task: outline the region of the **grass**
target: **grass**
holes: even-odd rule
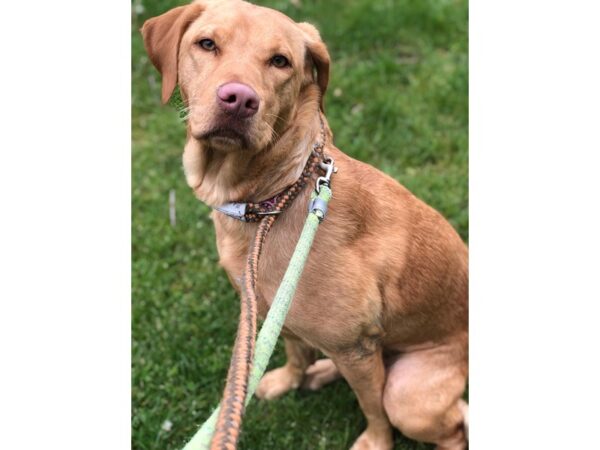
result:
[[[160,77],[147,59],[137,30],[144,20],[179,4],[171,0],[143,0],[143,5],[135,0],[132,27],[133,174],[132,265],[133,328],[132,357],[132,449],[180,449],[219,401],[236,328],[238,300],[223,271],[218,267],[214,233],[207,207],[195,199],[185,183],[180,159],[184,142],[184,127],[174,107],[160,107]],[[256,2],[276,8],[299,21],[310,21],[319,27],[332,55],[332,75],[327,100],[327,115],[335,135],[336,145],[351,156],[384,170],[445,215],[464,238],[468,241],[467,56],[467,0],[379,0],[302,0],[300,8],[284,0]],[[274,402],[254,401],[248,409],[240,447],[246,449],[347,449],[366,426],[354,395],[344,381],[337,382],[317,393],[293,392]],[[168,216],[169,190],[175,190],[177,201],[177,226],[171,227]],[[423,449],[432,447],[413,442],[396,433],[395,449]],[[283,346],[279,346],[271,362],[272,368],[284,363]]]

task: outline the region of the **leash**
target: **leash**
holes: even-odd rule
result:
[[[323,122],[321,118],[321,141],[314,144],[312,153],[300,178],[281,196],[276,205],[267,211],[254,210],[238,219],[246,221],[260,221],[246,264],[240,309],[240,318],[221,406],[215,409],[210,417],[184,448],[185,450],[233,450],[237,447],[244,409],[254,393],[270,359],[285,319],[319,224],[325,218],[328,203],[332,195],[330,185],[331,176],[336,170],[333,159],[324,157],[323,152],[325,137]],[[309,213],[300,237],[285,274],[275,296],[257,340],[255,342],[257,317],[255,289],[259,258],[265,238],[279,214],[283,211],[300,192],[318,166],[325,171],[325,175],[318,177],[309,205]]]

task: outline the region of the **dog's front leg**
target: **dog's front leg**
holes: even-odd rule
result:
[[[361,408],[367,420],[367,428],[358,438],[350,450],[391,450],[393,445],[392,429],[383,406],[383,390],[385,382],[385,369],[380,349],[366,355],[353,352],[335,355],[330,355],[332,359],[357,396]]]
[[[256,391],[256,397],[263,399],[274,399],[284,394],[290,390],[298,388],[301,384],[306,370],[316,359],[316,350],[310,347],[297,338],[284,334],[284,338],[287,361],[284,366],[267,372],[262,378]]]

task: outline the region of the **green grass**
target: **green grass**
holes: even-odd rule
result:
[[[132,232],[133,257],[132,278],[133,311],[132,444],[133,449],[178,449],[191,437],[219,400],[227,369],[238,316],[238,298],[217,262],[215,239],[208,208],[196,200],[186,185],[181,165],[185,128],[173,106],[160,106],[160,77],[146,57],[138,30],[144,20],[179,4],[169,0],[143,0],[144,12],[133,15],[132,39],[133,165],[132,185],[133,205]],[[276,8],[299,21],[310,21],[319,27],[332,55],[332,75],[327,100],[327,115],[335,135],[336,145],[351,156],[384,170],[445,215],[466,241],[468,237],[467,60],[467,2],[463,0],[376,1],[366,0],[302,0],[301,9],[284,0],[258,2]],[[247,449],[347,449],[366,424],[356,400],[346,383],[340,380],[317,393],[294,392],[275,402],[254,401],[248,409],[240,447]],[[168,216],[168,191],[175,190],[177,198],[177,226],[170,226]],[[432,448],[406,439],[397,432],[395,449],[417,449]],[[271,362],[272,368],[284,363],[283,349],[279,346]],[[160,428],[167,419],[173,424],[169,432]]]

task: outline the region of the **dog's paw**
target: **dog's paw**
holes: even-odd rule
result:
[[[341,377],[341,374],[331,359],[322,359],[317,361],[306,369],[304,381],[301,388],[315,391],[318,390],[327,384]]]
[[[391,450],[393,447],[393,443],[391,430],[374,432],[368,428],[358,438],[353,445],[350,450]]]
[[[469,431],[468,410],[468,405],[464,400],[460,400],[459,403],[459,407],[463,416],[463,424],[465,437],[468,441],[469,439]]]
[[[299,387],[301,380],[301,374],[300,376],[287,367],[286,366],[269,371],[265,374],[260,381],[256,391],[256,396],[261,399],[269,400],[277,398],[291,390]]]

